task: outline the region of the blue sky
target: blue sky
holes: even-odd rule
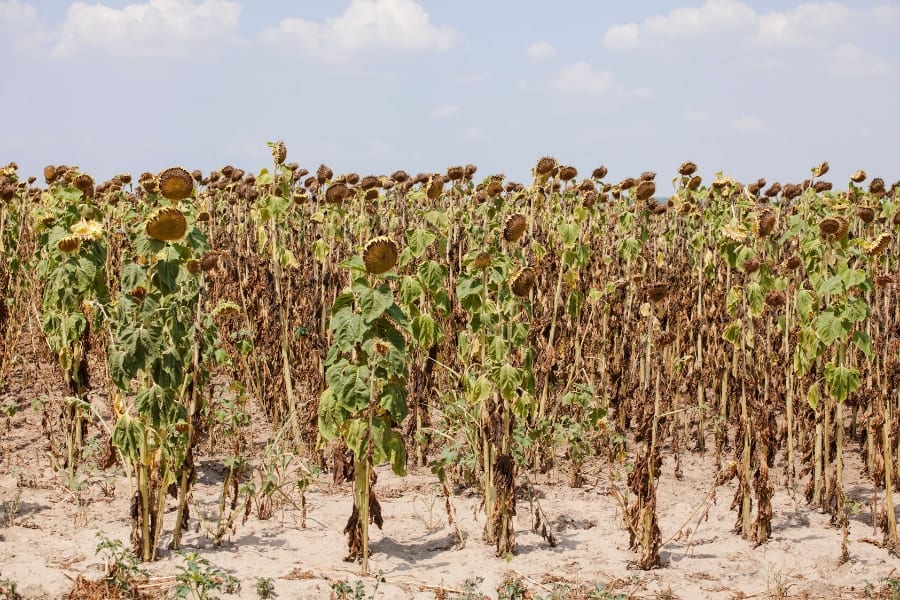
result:
[[[4,76],[0,82],[0,163],[16,159],[24,173],[38,175],[45,163],[76,165],[102,179],[119,172],[157,171],[175,164],[206,171],[229,163],[255,170],[269,163],[267,140],[285,139],[291,160],[312,169],[324,161],[338,172],[441,171],[452,164],[476,163],[481,175],[502,172],[522,181],[539,156],[550,154],[586,173],[600,164],[608,165],[612,181],[654,169],[667,181],[683,160],[695,160],[707,176],[720,169],[739,179],[800,180],[821,160],[830,160],[836,181],[860,168],[891,181],[900,177],[900,2],[886,0],[804,3],[777,1],[706,0],[507,2],[415,0],[171,0],[76,2],[61,0],[0,0],[0,55],[4,56]]]

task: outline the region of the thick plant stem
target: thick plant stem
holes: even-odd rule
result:
[[[355,457],[355,470],[354,492],[358,513],[362,547],[361,564],[361,573],[364,577],[369,575],[369,539],[368,534],[369,516],[370,477],[369,470],[370,466],[368,457]]]
[[[894,551],[900,550],[900,539],[898,539],[898,532],[894,507],[893,490],[893,470],[891,466],[891,458],[890,435],[891,426],[889,417],[890,413],[885,399],[883,409],[884,417],[881,432],[881,436],[883,457],[885,466],[884,471],[885,485],[886,541],[886,545]]]

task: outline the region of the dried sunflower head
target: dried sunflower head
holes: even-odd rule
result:
[[[272,156],[274,161],[276,165],[283,165],[287,157],[287,150],[285,142],[281,140],[279,140],[272,145]]]
[[[770,290],[765,297],[765,303],[770,307],[775,308],[779,308],[785,306],[786,302],[786,297],[784,292],[779,290]]]
[[[332,179],[333,175],[332,169],[322,163],[318,168],[316,172],[316,178],[320,184],[322,184]]]
[[[503,230],[503,237],[506,242],[515,242],[521,239],[524,234],[527,227],[527,220],[525,216],[519,213],[516,213],[511,215],[506,219]]]
[[[374,238],[366,243],[363,252],[363,260],[368,272],[375,274],[381,274],[387,272],[395,266],[399,256],[399,250],[397,244],[391,239],[384,236]]]
[[[834,217],[827,217],[819,221],[818,225],[820,232],[823,236],[833,236],[840,230],[840,223],[838,219]]]
[[[574,166],[561,166],[559,170],[559,179],[563,181],[569,181],[577,177],[578,171]]]
[[[207,272],[213,269],[218,265],[219,259],[219,252],[209,251],[202,256],[200,260],[200,266],[202,271]]]
[[[745,260],[743,264],[743,271],[748,274],[752,274],[759,270],[761,264],[758,258],[752,257]]]
[[[57,248],[62,252],[68,254],[74,253],[80,247],[81,239],[78,235],[69,235],[59,239],[57,243]]]
[[[801,257],[795,254],[791,256],[785,261],[784,266],[787,270],[795,270],[802,266],[802,261]]]
[[[193,192],[194,186],[193,178],[187,170],[178,166],[167,169],[159,174],[159,190],[162,196],[167,199],[173,201],[179,201],[190,197]]]
[[[391,174],[390,178],[395,182],[399,184],[409,180],[409,175],[405,171],[399,170]]]
[[[209,212],[205,211],[201,211],[198,215],[197,217],[197,221],[202,223],[209,222],[211,217]]]
[[[680,175],[685,176],[691,176],[696,172],[698,168],[697,164],[691,161],[688,161],[681,164],[678,171]]]
[[[875,216],[875,211],[872,207],[866,206],[860,206],[856,207],[856,214],[858,218],[866,224],[870,223],[874,220]]]
[[[489,252],[483,251],[477,255],[473,261],[473,266],[477,269],[484,269],[491,265],[491,256]]]
[[[867,177],[866,171],[859,169],[850,176],[850,180],[855,183],[862,183]]]
[[[814,177],[821,177],[825,175],[829,170],[829,164],[827,161],[823,161],[820,165],[812,169],[812,173]]]
[[[161,241],[174,241],[183,237],[187,230],[187,222],[183,212],[172,206],[168,206],[157,209],[151,216],[146,225],[146,229],[147,235],[153,239]]]
[[[665,299],[668,295],[671,287],[666,283],[653,283],[645,287],[645,291],[649,300],[652,302],[659,302]]]
[[[190,259],[187,263],[187,268],[190,273],[194,275],[198,274],[201,270],[201,262],[196,259]]]
[[[500,195],[503,191],[503,186],[502,182],[496,179],[491,179],[487,184],[484,190],[486,194],[489,198],[494,198]]]
[[[447,177],[452,181],[457,181],[463,179],[465,176],[465,168],[462,166],[453,166],[448,168],[447,173]]]
[[[592,172],[592,178],[598,180],[602,179],[608,174],[608,170],[606,166],[601,165],[600,167],[595,168]]]
[[[870,256],[877,256],[885,252],[890,245],[893,239],[892,235],[889,233],[881,233],[878,237],[871,241],[866,243],[865,246],[866,253]]]
[[[776,222],[775,216],[771,210],[765,210],[760,212],[755,225],[756,232],[759,237],[766,237],[770,235],[774,229]]]
[[[557,168],[557,162],[554,157],[546,156],[539,159],[535,168],[535,172],[540,176],[548,176]]]
[[[366,191],[380,187],[380,182],[378,178],[372,175],[368,175],[358,180],[358,185],[362,190]],[[354,182],[349,182],[352,184]]]
[[[641,180],[635,189],[635,196],[637,201],[646,201],[653,197],[656,191],[656,186],[654,181],[650,180]]]
[[[876,195],[883,195],[886,191],[885,181],[881,178],[876,177],[870,182],[869,189],[869,193]]]
[[[343,183],[338,183],[329,185],[325,193],[325,201],[330,204],[340,204],[349,194],[349,189],[347,185]]]
[[[520,297],[524,297],[528,295],[534,285],[536,278],[536,271],[531,267],[525,267],[517,272],[513,278],[511,284],[511,290],[513,294]]]

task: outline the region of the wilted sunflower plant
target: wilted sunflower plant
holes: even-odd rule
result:
[[[120,288],[117,299],[109,308],[111,342],[108,354],[109,373],[118,390],[112,404],[116,419],[112,440],[133,472],[135,488],[132,505],[134,551],[145,561],[155,560],[163,527],[167,488],[177,489],[178,508],[172,545],[177,548],[189,514],[187,504],[195,475],[194,450],[198,439],[197,429],[205,399],[204,388],[213,365],[224,357],[216,351],[219,345],[216,317],[237,307],[227,302],[210,309],[204,300],[204,271],[216,262],[205,255],[209,250],[204,233],[194,223],[190,201],[194,187],[190,173],[177,166],[159,174],[157,193],[148,194],[146,210],[135,215],[139,220],[127,251],[133,253],[134,260],[123,264],[119,279]]]
[[[91,302],[107,303],[108,299],[106,264],[107,250],[100,209],[93,204],[94,188],[93,180],[89,175],[78,173],[70,186],[61,182],[43,194],[38,226],[42,231],[40,236],[41,252],[36,275],[44,282],[41,308],[42,326],[47,341],[63,372],[67,392],[59,412],[65,436],[64,465],[72,475],[80,461],[90,410],[88,403],[89,381],[88,359],[91,337],[91,324],[101,317],[92,310]]]
[[[386,237],[376,237],[366,243],[361,256],[357,255],[340,264],[350,273],[351,286],[334,300],[330,328],[334,337],[326,359],[326,388],[319,401],[319,431],[323,442],[340,437],[353,454],[353,509],[344,531],[348,536],[349,560],[360,560],[364,576],[369,572],[369,524],[374,523],[380,528],[383,523],[380,506],[372,488],[376,481],[375,466],[387,462],[396,474],[405,476],[407,455],[402,435],[397,429],[407,414],[407,337],[411,332],[410,320],[396,302],[390,282],[397,278],[392,272],[398,260],[399,251],[396,242]]]
[[[485,232],[484,244],[471,252],[464,262],[465,266],[457,281],[455,296],[469,318],[467,329],[459,334],[456,348],[464,368],[461,373],[463,397],[473,417],[467,421],[477,430],[466,437],[477,441],[478,468],[481,474],[486,518],[484,540],[494,546],[499,557],[515,552],[516,479],[518,467],[525,462],[525,448],[521,425],[534,415],[535,408],[533,371],[534,351],[529,347],[530,297],[537,278],[537,270],[524,262],[515,248],[522,243],[529,222],[524,214],[504,211],[504,199],[498,195],[493,201],[483,203],[479,208],[494,226]]]

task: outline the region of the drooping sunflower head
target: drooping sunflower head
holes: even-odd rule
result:
[[[870,256],[877,256],[884,253],[888,249],[894,237],[889,233],[882,233],[875,239],[865,244],[866,253]]]
[[[867,178],[867,174],[863,169],[859,169],[850,176],[850,180],[855,183],[861,183]]]
[[[447,173],[447,177],[452,181],[457,181],[463,179],[465,176],[465,168],[462,166],[453,166],[448,168]]]
[[[287,157],[287,150],[285,142],[281,140],[279,140],[272,145],[272,153],[273,159],[276,165],[283,165]]]
[[[316,178],[320,184],[322,184],[332,179],[333,175],[333,170],[326,165],[322,164],[318,168],[316,172]]]
[[[526,297],[530,292],[533,287],[536,280],[536,272],[534,268],[530,267],[525,267],[517,272],[514,276],[511,283],[511,290],[513,294],[519,297]]]
[[[385,236],[381,236],[372,239],[366,243],[363,252],[363,260],[367,271],[373,274],[381,274],[386,272],[393,268],[396,264],[399,256],[399,249],[396,243],[391,239]]]
[[[538,160],[535,170],[536,174],[540,176],[549,176],[553,172],[557,165],[557,161],[554,157],[546,156]]]
[[[325,193],[325,201],[330,204],[340,204],[349,194],[349,189],[347,185],[343,183],[337,183],[329,186]]]
[[[94,196],[95,190],[93,178],[87,174],[83,173],[76,176],[73,181],[73,186],[83,193],[84,197],[89,198]]]
[[[787,259],[784,264],[784,269],[794,271],[802,266],[802,258],[798,255],[794,254]]]
[[[201,261],[196,259],[191,259],[187,262],[186,266],[189,272],[193,275],[198,274],[201,270]]]
[[[159,174],[159,190],[162,196],[167,199],[173,201],[179,201],[190,197],[194,189],[194,181],[191,173],[181,167],[176,166],[166,169]]]
[[[48,185],[56,181],[58,177],[56,167],[53,165],[48,165],[44,167],[43,172],[45,180]]]
[[[868,224],[872,222],[876,216],[875,211],[872,207],[860,205],[856,209],[856,215],[863,223]]]
[[[776,218],[774,214],[771,210],[764,210],[759,213],[756,223],[754,225],[757,235],[762,238],[767,237],[771,234],[774,229],[776,222]]]
[[[185,234],[187,230],[187,222],[184,214],[176,208],[171,206],[167,206],[158,209],[152,214],[146,225],[146,233],[151,238],[160,241],[174,241],[182,238]]]
[[[219,253],[217,252],[211,251],[204,254],[200,260],[201,271],[207,272],[213,269],[218,265],[219,261]]]
[[[606,166],[601,165],[600,167],[595,168],[592,172],[592,178],[598,180],[602,179],[608,174],[608,170]]]
[[[776,309],[785,306],[786,302],[786,296],[784,292],[779,290],[770,290],[765,297],[765,304],[771,308]]]
[[[651,199],[656,191],[656,186],[654,181],[649,179],[640,181],[635,190],[635,196],[637,201],[642,202]]]
[[[820,232],[823,236],[831,236],[837,233],[840,228],[840,223],[836,217],[827,217],[819,221],[818,225]]]
[[[481,270],[485,269],[490,266],[492,261],[490,253],[486,251],[481,251],[475,258],[472,263],[475,268]]]
[[[504,240],[511,243],[520,240],[524,234],[527,227],[527,220],[525,216],[520,213],[514,213],[506,219],[503,230],[503,236]]]
[[[822,177],[828,172],[830,167],[828,161],[824,161],[819,165],[811,170],[814,177]]]
[[[696,172],[698,168],[697,164],[691,161],[688,161],[681,164],[678,171],[680,175],[685,176],[691,176]]]
[[[659,302],[665,299],[668,295],[671,287],[666,283],[654,283],[644,287],[648,298],[652,302]]]
[[[876,177],[870,182],[869,189],[870,193],[878,196],[883,195],[886,191],[886,186],[884,181],[881,177]]]
[[[80,247],[81,239],[78,235],[68,235],[59,239],[57,243],[57,248],[62,252],[68,254],[74,253]]]
[[[574,166],[561,166],[559,170],[559,179],[563,181],[569,181],[577,177],[578,171]]]

